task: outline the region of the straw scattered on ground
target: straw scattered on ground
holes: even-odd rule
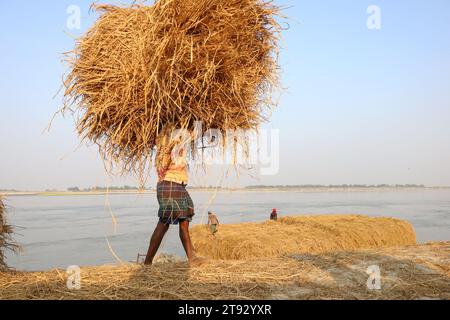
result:
[[[216,129],[225,135],[226,131],[232,129],[254,130],[268,117],[274,104],[272,91],[278,84],[278,44],[281,28],[276,19],[279,9],[268,0],[159,0],[152,6],[137,4],[127,7],[104,5],[93,6],[102,14],[91,29],[77,41],[75,49],[66,55],[70,70],[65,79],[65,105],[64,112],[73,111],[76,116],[77,130],[81,137],[97,144],[104,158],[118,164],[124,172],[140,172],[150,162],[159,133],[166,129],[195,129],[195,121],[203,121],[203,130]],[[237,135],[232,138],[242,139]]]
[[[178,262],[159,264],[146,268],[137,265],[117,267],[110,266],[81,268],[81,290],[67,290],[67,274],[62,270],[32,273],[0,273],[0,299],[124,299],[224,299],[228,300],[241,299],[428,299],[450,299],[450,241],[416,246],[318,254],[294,254],[281,257],[247,261],[212,261],[207,265],[189,269],[186,263]],[[381,273],[381,290],[368,290],[367,283],[369,276],[366,272],[370,265],[379,265]]]
[[[269,221],[262,223],[244,223],[233,225],[221,225],[217,234],[214,237],[206,226],[195,226],[192,230],[192,237],[194,245],[199,255],[214,259],[224,259],[245,260],[254,258],[271,257],[295,253],[320,253],[341,250],[352,250],[416,244],[416,235],[410,223],[401,220],[390,218],[378,218],[356,215],[332,215],[330,216],[309,216],[283,217],[277,222]]]

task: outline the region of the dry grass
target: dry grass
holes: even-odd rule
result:
[[[81,137],[97,144],[103,157],[118,165],[125,172],[142,172],[152,156],[158,134],[166,129],[183,129],[194,130],[194,121],[202,121],[204,130],[217,129],[224,133],[230,129],[256,129],[260,123],[266,119],[272,108],[272,91],[277,85],[277,62],[278,42],[281,29],[275,18],[278,13],[278,8],[263,0],[158,0],[153,6],[135,5],[124,7],[105,5],[94,6],[102,14],[93,27],[77,41],[75,50],[67,54],[70,71],[64,81],[66,102],[63,111],[74,111],[77,116],[77,129]]]
[[[248,261],[213,261],[201,267],[189,269],[185,263],[175,263],[157,264],[150,268],[135,266],[115,267],[111,266],[82,268],[81,277],[82,290],[68,290],[66,286],[67,276],[65,272],[60,270],[32,273],[0,273],[0,299],[176,299],[312,299],[450,299],[450,242],[407,247],[320,254],[298,254],[282,257]],[[366,284],[368,277],[366,270],[369,265],[379,265],[382,277],[381,281],[382,289],[374,291],[368,290]]]
[[[194,246],[199,254],[214,259],[231,259],[244,260],[265,257],[272,257],[295,253],[320,253],[333,251],[363,249],[395,246],[412,245],[416,243],[415,233],[411,225],[407,222],[391,218],[373,218],[364,216],[348,215],[334,215],[330,216],[310,216],[288,217],[281,218],[278,222],[269,221],[262,223],[245,223],[234,225],[222,225],[216,235],[212,236],[208,228],[204,226],[197,226],[192,229],[192,237]]]
[[[1,196],[0,197],[0,271],[8,268],[6,262],[5,251],[7,250],[16,251],[18,248],[17,244],[13,241],[12,237],[13,233],[13,226],[8,225],[7,221],[6,212],[6,207]]]

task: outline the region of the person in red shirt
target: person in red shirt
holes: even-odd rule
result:
[[[273,209],[271,214],[270,216],[270,220],[275,221],[279,220],[278,219],[277,209]]]

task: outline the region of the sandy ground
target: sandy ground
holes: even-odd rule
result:
[[[108,266],[81,268],[80,279],[81,290],[67,288],[68,275],[65,270],[31,273],[0,273],[0,299],[178,299],[349,299],[450,299],[450,242],[441,242],[414,246],[369,250],[313,254],[293,254],[277,258],[269,258],[247,261],[212,261],[200,267],[189,268],[185,262],[179,262],[163,257],[154,266],[147,268],[138,265]],[[369,281],[373,286],[370,290],[367,285],[370,275],[366,272],[370,266],[378,266],[380,273],[380,289],[375,289],[377,281]]]

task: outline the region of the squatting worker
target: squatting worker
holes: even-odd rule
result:
[[[212,212],[208,212],[208,224],[212,234],[214,235],[218,232],[218,228],[220,224],[218,219],[216,215]]]
[[[270,220],[275,221],[279,220],[278,219],[278,216],[277,209],[274,208],[271,213],[270,216]]]
[[[188,181],[187,143],[182,141],[180,137],[176,138],[170,136],[170,133],[164,133],[159,138],[157,142],[158,149],[155,163],[158,175],[157,193],[157,197],[159,204],[159,209],[158,213],[159,221],[153,234],[145,261],[145,265],[151,265],[165,235],[171,225],[179,225],[179,235],[190,265],[198,265],[204,260],[196,257],[192,244],[189,231],[189,227],[194,215],[194,204],[186,188]]]

